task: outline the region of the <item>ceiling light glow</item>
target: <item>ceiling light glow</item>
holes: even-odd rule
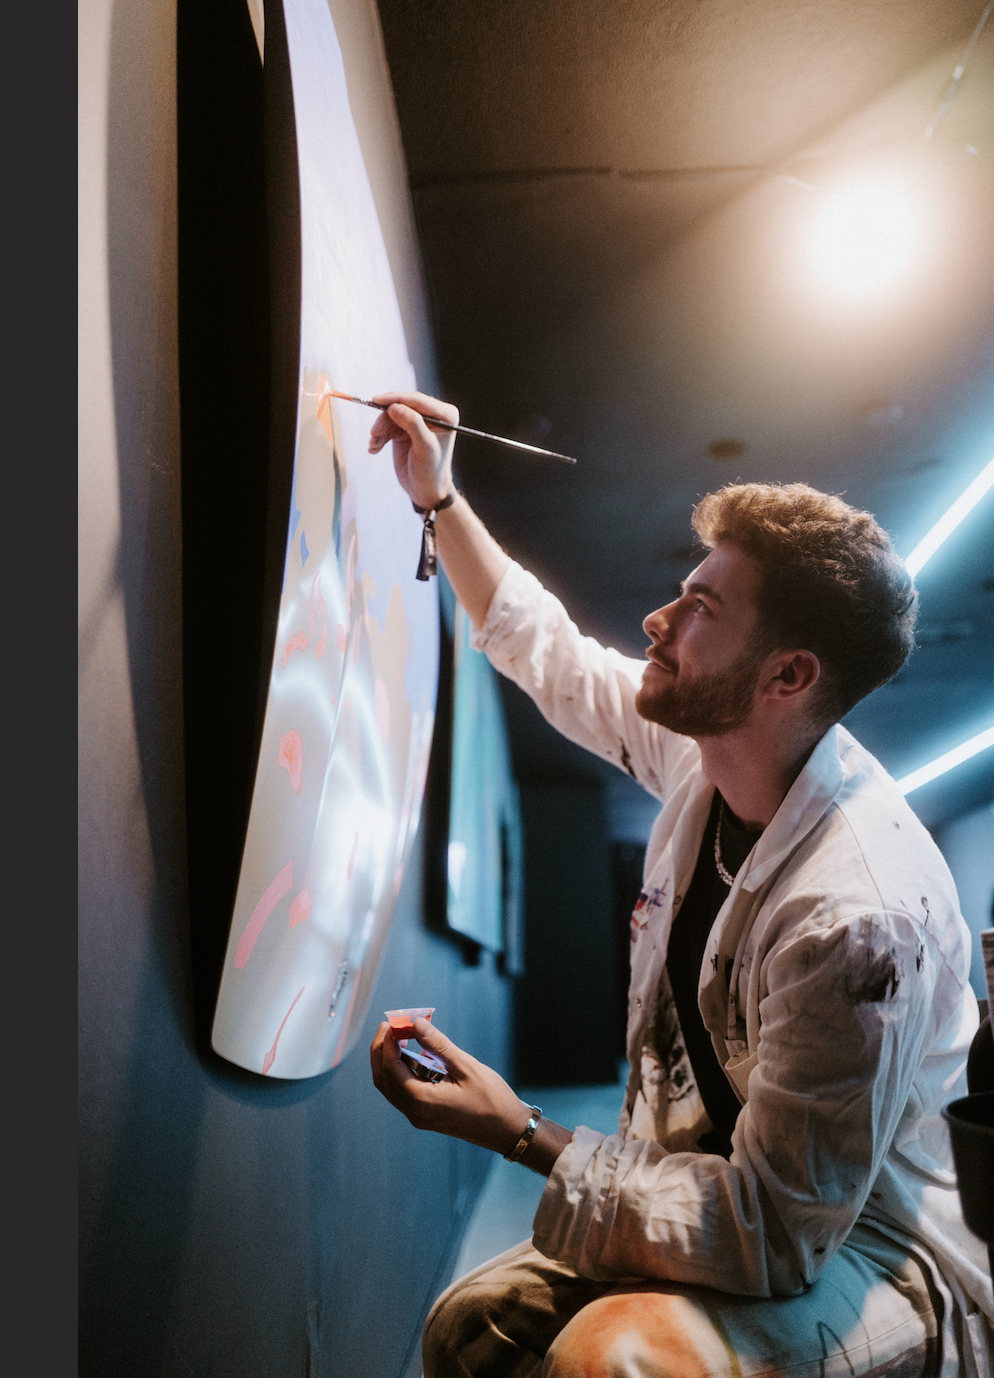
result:
[[[897,781],[897,787],[904,796],[935,779],[984,750],[994,746],[994,726],[991,726],[917,770]]]
[[[813,231],[812,253],[814,265],[820,279],[834,290],[859,295],[872,293],[904,275],[915,259],[919,247],[920,229],[908,192],[892,178],[867,177],[830,193],[821,207]]]
[[[904,562],[909,572],[914,578],[929,559],[994,484],[994,459],[993,457],[958,498],[918,544]]]

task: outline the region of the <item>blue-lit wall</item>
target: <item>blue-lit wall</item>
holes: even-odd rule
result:
[[[979,938],[981,930],[994,927],[994,802],[970,812],[945,825],[937,831],[936,839],[953,875],[957,888],[962,912],[970,928],[974,943],[971,970],[971,983],[978,998],[988,999]]]
[[[421,1372],[417,1348],[422,1314],[451,1266],[462,1225],[490,1162],[480,1149],[413,1131],[373,1090],[362,1045],[336,1072],[302,1083],[269,1084],[201,1056],[194,1035],[184,831],[179,423],[176,293],[175,3],[171,0],[96,0],[81,19],[81,577],[80,766],[82,1371],[88,1378],[331,1374],[392,1378]],[[408,873],[363,1038],[368,1042],[383,1007],[430,1001],[447,1031],[486,1060],[506,1068],[510,988],[486,954],[476,967],[423,924],[419,867]],[[350,95],[397,284],[410,351],[423,386],[433,387],[430,344],[398,135],[374,4],[332,4],[349,80]],[[244,0],[230,0],[231,22],[251,44]]]

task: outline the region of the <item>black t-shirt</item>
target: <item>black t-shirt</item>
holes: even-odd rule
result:
[[[715,1055],[710,1033],[706,1030],[699,1010],[697,994],[703,954],[714,920],[731,889],[718,874],[715,856],[715,834],[721,814],[720,853],[725,870],[734,877],[761,833],[745,830],[723,802],[716,789],[691,885],[673,923],[667,955],[667,971],[687,1052],[702,1100],[714,1129],[697,1140],[702,1150],[730,1157],[731,1135],[741,1105]]]

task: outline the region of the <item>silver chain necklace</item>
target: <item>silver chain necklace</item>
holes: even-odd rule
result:
[[[720,797],[719,811],[714,843],[714,859],[718,875],[724,884],[729,887],[733,885],[734,877],[723,864],[720,845],[720,832],[724,809],[724,799]]]

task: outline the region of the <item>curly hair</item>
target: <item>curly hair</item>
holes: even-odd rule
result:
[[[692,526],[707,549],[728,541],[755,560],[761,569],[758,609],[763,630],[760,637],[763,649],[806,649],[817,655],[823,669],[812,706],[813,717],[836,722],[864,697],[899,671],[912,650],[918,598],[911,578],[884,531],[870,514],[799,482],[784,485],[751,483],[727,486],[707,496],[693,509]]]

